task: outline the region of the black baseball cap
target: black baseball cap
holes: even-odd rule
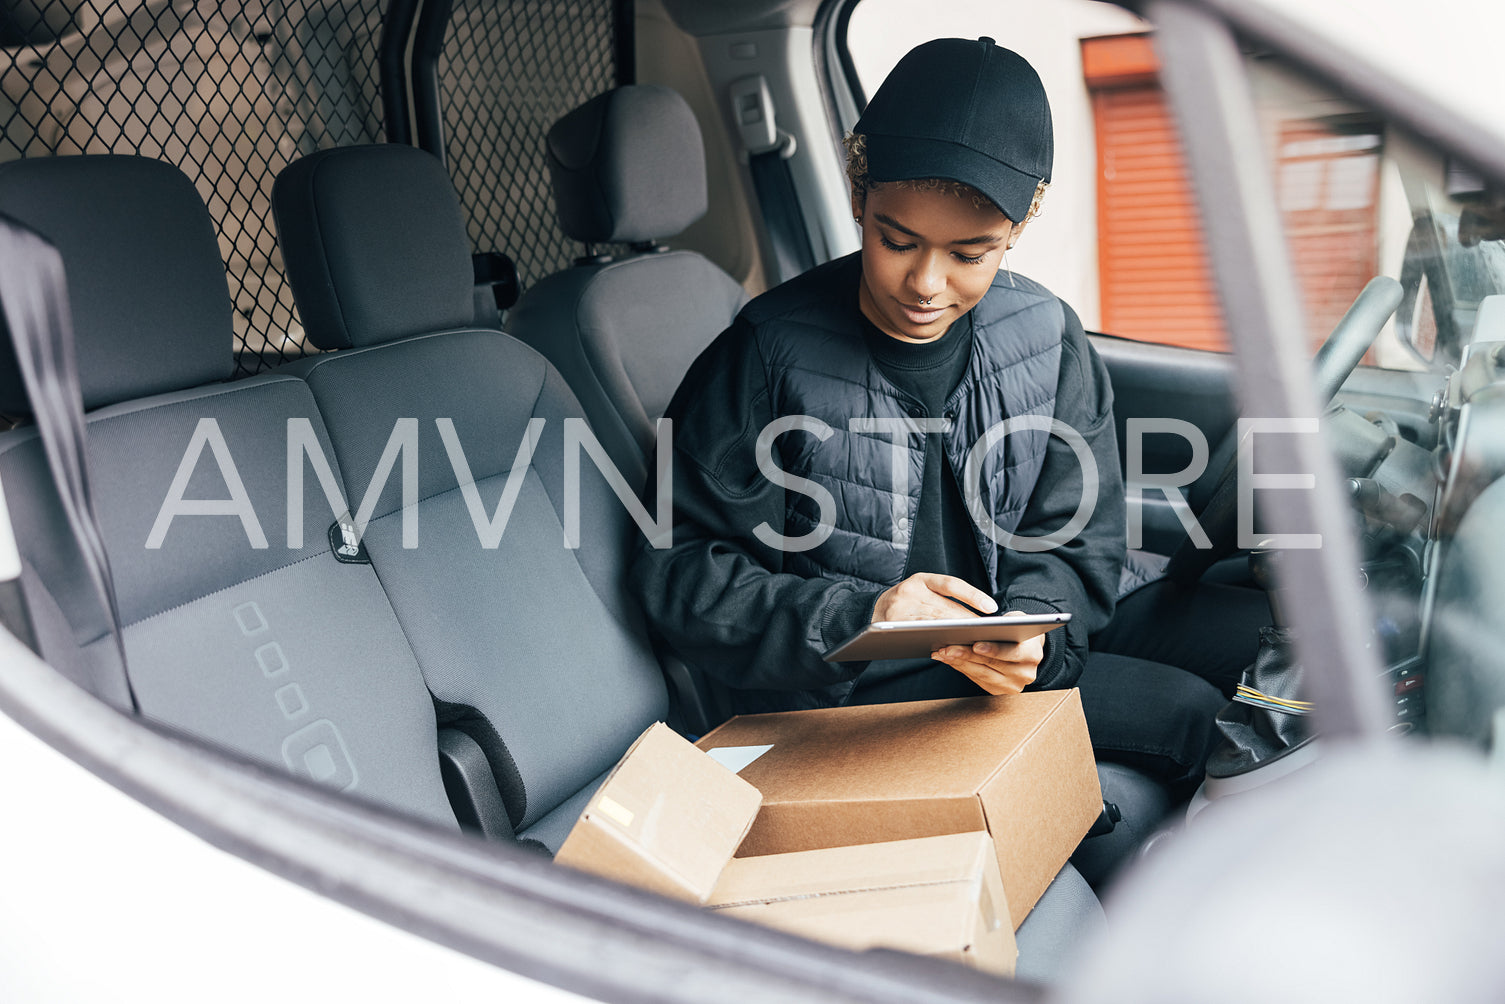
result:
[[[1053,133],[1050,109],[1040,77],[1023,57],[985,37],[976,40],[940,39],[920,44],[901,59],[875,93],[853,131],[865,137],[869,177],[876,183],[938,177],[970,185],[989,198],[1012,222],[1024,220],[1040,182],[1050,182],[1053,153]]]

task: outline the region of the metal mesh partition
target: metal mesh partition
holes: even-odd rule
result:
[[[238,372],[249,373],[302,353],[303,339],[275,243],[268,196],[275,175],[290,159],[329,146],[373,142],[381,137],[376,56],[380,29],[381,0],[264,3],[206,0],[196,3],[125,0],[11,0],[0,33],[5,55],[0,68],[0,160],[55,154],[134,153],[174,162],[193,180],[217,224],[234,306]]]
[[[558,229],[544,156],[544,134],[559,116],[617,83],[613,0],[515,0],[504,5],[493,0],[456,0],[446,50],[439,66],[450,170],[470,219],[470,234],[476,250],[505,252],[515,261],[523,288],[552,272],[568,267],[582,249]]]
[[[306,347],[276,245],[270,210],[271,181],[289,160],[326,147],[378,142],[383,138],[378,58],[383,0],[7,0],[0,4],[0,160],[71,153],[134,153],[174,162],[193,180],[216,222],[234,305],[238,374],[250,374],[303,353]],[[524,285],[567,265],[579,251],[557,230],[543,153],[543,134],[559,115],[615,83],[614,0],[459,0],[440,67],[451,170],[468,213],[475,249],[504,251],[515,259]]]

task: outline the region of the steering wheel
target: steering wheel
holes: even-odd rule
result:
[[[1320,403],[1325,407],[1358,364],[1402,299],[1402,286],[1394,279],[1382,276],[1369,281],[1320,348],[1314,358],[1314,383]],[[1188,536],[1172,555],[1166,569],[1167,578],[1186,586],[1198,580],[1213,564],[1237,550],[1238,462],[1237,423],[1233,424],[1210,456],[1224,459],[1224,465],[1208,501],[1196,515],[1212,546],[1198,549]]]

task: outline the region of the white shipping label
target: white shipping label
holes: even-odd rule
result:
[[[598,801],[597,810],[623,827],[630,827],[635,817],[633,812],[608,796],[604,796]]]
[[[738,773],[773,748],[773,744],[757,745],[718,747],[707,751],[710,757],[731,771]]]

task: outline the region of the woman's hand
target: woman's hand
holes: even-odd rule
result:
[[[987,615],[997,611],[997,604],[991,596],[960,578],[938,573],[921,572],[912,575],[881,593],[874,606],[871,622],[949,619],[979,616],[978,610]]]
[[[1017,693],[1035,680],[1039,664],[1043,658],[1045,638],[1042,634],[1020,642],[995,641],[976,643],[970,646],[960,645],[949,646],[932,653],[932,658],[948,665],[965,675],[987,693],[997,695]],[[1010,610],[1010,614],[1023,612]]]
[[[959,578],[938,573],[921,572],[910,576],[881,594],[874,606],[872,622],[963,618],[995,613],[998,605],[991,596]],[[980,642],[970,646],[961,645],[949,646],[932,653],[932,658],[961,672],[987,693],[996,695],[1017,693],[1033,681],[1044,654],[1044,635],[1020,642]]]

